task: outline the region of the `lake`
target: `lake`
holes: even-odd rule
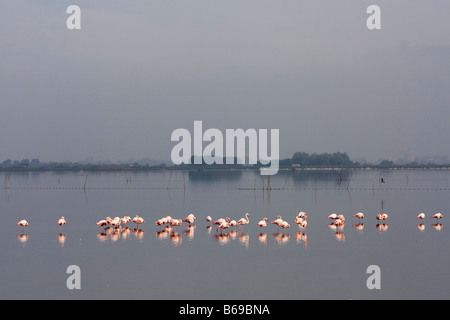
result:
[[[0,268],[0,299],[281,299],[286,300],[309,299],[450,299],[450,286],[448,245],[450,241],[447,219],[450,197],[450,170],[400,170],[315,170],[281,171],[269,179],[252,170],[208,172],[182,171],[114,172],[21,172],[0,174],[0,211],[3,227],[0,236],[1,259]],[[128,228],[102,229],[95,224],[104,217],[142,216],[146,222],[137,228],[130,222]],[[249,212],[249,225],[221,231],[204,219],[209,215],[215,220],[222,216],[237,220]],[[154,224],[160,217],[185,218],[190,212],[197,216],[194,225],[188,228],[186,222],[172,230]],[[272,224],[263,229],[255,224],[266,216],[271,223],[278,215],[291,224],[284,230]],[[68,289],[67,280],[72,274],[66,269],[73,265],[78,266],[81,289]],[[332,227],[327,216],[333,212],[343,214],[346,219],[343,227]],[[369,289],[367,283],[373,275],[367,268],[374,265],[380,268],[376,280],[381,288]],[[308,214],[307,227],[300,229],[293,219],[301,210]],[[360,225],[352,215],[360,211],[366,214]],[[385,212],[390,216],[385,222],[377,221],[376,214]],[[15,223],[25,218],[30,224],[23,229]],[[430,216],[440,211],[444,217],[438,222]],[[62,215],[68,223],[60,228],[56,223]],[[421,221],[415,217],[423,211],[427,217]]]

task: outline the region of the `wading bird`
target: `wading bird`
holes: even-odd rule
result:
[[[61,230],[62,225],[66,224],[66,221],[64,217],[62,216],[58,221],[57,223],[60,227],[60,232]]]
[[[353,217],[357,217],[359,220],[360,222],[360,219],[364,218],[364,214],[361,212],[359,212],[351,216]]]
[[[24,227],[29,225],[30,224],[26,221],[28,220],[22,219],[24,220],[20,220],[16,225],[22,226],[22,234],[24,231]]]
[[[258,226],[262,227],[266,227],[267,225],[268,218],[264,217],[266,218],[264,218],[257,223]]]
[[[444,217],[443,216],[441,213],[437,213],[435,214],[430,218],[440,219]]]

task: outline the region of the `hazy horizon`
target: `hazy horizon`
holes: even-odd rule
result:
[[[39,1],[4,1],[0,17],[0,47],[2,54],[0,65],[0,160],[38,158],[42,161],[79,161],[91,157],[97,161],[120,161],[145,158],[167,161],[175,144],[170,139],[173,130],[184,127],[192,132],[194,119],[203,121],[204,129],[280,129],[280,159],[291,158],[294,152],[321,153],[345,152],[352,158],[365,158],[370,162],[380,159],[398,160],[407,154],[415,156],[450,156],[448,145],[450,109],[450,22],[448,18],[450,3],[434,0],[425,2],[401,0],[353,1],[238,1],[214,2],[202,0],[174,1]],[[66,9],[71,3],[81,7],[81,30],[68,31]],[[366,9],[371,3],[381,7],[381,30],[368,30]]]

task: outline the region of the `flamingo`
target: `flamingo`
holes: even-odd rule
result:
[[[443,218],[443,215],[441,213],[437,213],[435,214],[430,218],[434,218],[438,220],[439,219]]]
[[[121,221],[119,217],[116,217],[110,221],[110,223],[114,228],[118,228],[120,225]]]
[[[30,224],[26,221],[28,220],[22,219],[24,220],[20,220],[16,225],[22,226],[22,234],[24,231],[24,227],[29,225]]]
[[[267,225],[268,218],[264,217],[266,218],[264,218],[257,223],[258,226],[262,227],[266,227]]]
[[[229,221],[228,222],[230,227],[238,226],[238,222],[235,221],[237,220],[231,220]]]
[[[384,214],[377,214],[377,215],[376,219],[379,220],[387,220],[388,216],[386,213],[382,213]]]
[[[195,214],[189,214],[183,221],[188,223],[190,224],[194,223],[194,222],[196,218],[194,215]]]
[[[58,221],[57,223],[60,227],[60,231],[61,233],[61,229],[62,225],[66,224],[66,221],[64,217],[62,216]]]
[[[280,225],[283,229],[288,228],[290,228],[290,224],[286,221],[282,221],[282,223]]]
[[[337,214],[337,219],[343,220],[341,221],[344,222],[345,220],[345,218],[343,214],[339,214],[338,216]]]
[[[281,216],[279,215],[278,215],[275,220],[270,223],[272,224],[276,224],[278,225],[283,221]]]
[[[206,220],[207,222],[211,222],[212,220],[211,216],[208,215],[206,218]]]
[[[99,227],[102,227],[108,224],[107,220],[103,219],[99,221],[96,223]]]
[[[238,224],[242,226],[243,225],[245,225],[249,223],[249,219],[247,218],[251,215],[249,213],[245,213],[245,218],[243,218],[239,219]]]
[[[336,217],[338,217],[336,213],[331,213],[333,214],[330,214],[327,218],[334,220],[338,218]]]
[[[131,222],[131,218],[129,216],[125,216],[121,218],[121,224],[125,226],[126,226],[126,225],[130,220]]]
[[[298,217],[303,218],[307,216],[305,212],[301,211],[300,211],[297,216]]]
[[[364,214],[361,212],[359,212],[351,216],[353,217],[357,217],[359,220],[360,222],[360,219],[364,218]]]
[[[307,225],[307,218],[308,218],[305,214],[305,219],[302,218],[298,216],[295,219],[295,223],[299,225],[299,228],[305,228]]]
[[[137,214],[135,217],[135,218],[132,219],[132,223],[133,221],[136,225],[136,229],[137,227],[137,225],[140,224],[145,223],[145,220],[143,218],[138,216]]]
[[[421,213],[415,217],[419,219],[424,219],[425,218],[425,214],[424,213]]]
[[[336,226],[340,226],[344,224],[344,221],[338,218],[336,218],[334,222],[335,227]]]
[[[225,229],[229,228],[229,223],[227,222],[223,222],[217,227],[221,229],[221,234],[222,232],[222,230]]]

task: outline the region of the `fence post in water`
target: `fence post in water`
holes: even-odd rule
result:
[[[85,190],[88,176],[87,174],[85,177],[84,187],[83,185],[83,190]]]

